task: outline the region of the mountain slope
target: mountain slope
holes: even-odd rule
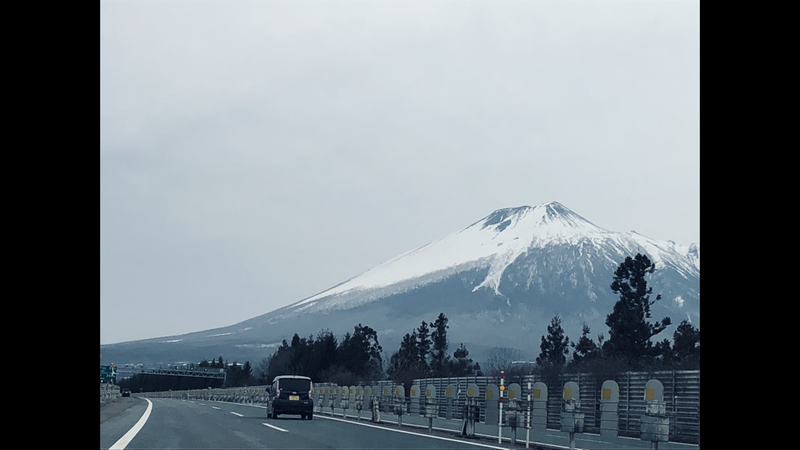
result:
[[[360,322],[376,329],[388,356],[395,350],[402,336],[418,326],[422,320],[431,321],[442,311],[450,318],[449,338],[454,348],[463,341],[478,359],[492,347],[514,346],[530,359],[537,355],[539,339],[553,314],[559,314],[570,339],[578,340],[583,322],[591,327],[593,336],[607,331],[604,322],[616,299],[610,288],[614,270],[625,257],[645,252],[655,263],[656,271],[647,282],[664,298],[653,306],[654,321],[669,315],[675,324],[660,335],[659,339],[670,338],[676,324],[687,317],[699,327],[699,245],[681,246],[670,241],[656,241],[633,232],[618,233],[598,227],[556,201],[532,207],[528,206],[498,210],[467,227],[444,238],[398,256],[330,289],[277,310],[225,328],[168,339],[141,341],[141,352],[129,346],[130,356],[138,352],[151,358],[166,358],[182,349],[187,359],[204,352],[199,358],[223,355],[257,360],[270,353],[282,339],[290,339],[295,332],[305,336],[327,328],[340,336]],[[105,346],[102,352],[107,355],[113,346]]]

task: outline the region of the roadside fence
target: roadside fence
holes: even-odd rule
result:
[[[361,383],[357,386],[338,386],[334,383],[314,382],[315,412],[327,412],[332,409],[355,416],[372,409],[372,402],[377,401],[380,412],[395,414],[428,417],[432,414],[441,419],[463,420],[469,404],[479,423],[510,426],[509,420],[547,429],[563,429],[565,410],[581,418],[580,429],[584,432],[636,437],[655,419],[663,423],[663,439],[677,442],[700,443],[700,370],[688,371],[630,372],[606,376],[584,373],[559,375],[550,381],[531,375],[505,378],[504,392],[497,386],[502,385],[499,377],[462,377],[417,379],[409,386],[398,385],[388,380]],[[241,388],[204,389],[147,393],[147,397],[231,402],[266,405],[268,400],[265,385]],[[650,386],[654,381],[659,384],[657,401],[652,395],[656,395]],[[571,402],[565,401],[572,389],[579,391]],[[504,409],[499,407],[501,394],[504,400]]]

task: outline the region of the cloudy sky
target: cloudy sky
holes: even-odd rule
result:
[[[400,254],[460,230],[500,208],[558,201],[598,226],[615,231],[634,230],[653,239],[699,244],[699,1],[120,1],[102,0],[100,10],[100,344],[186,333],[230,325],[316,294]]]

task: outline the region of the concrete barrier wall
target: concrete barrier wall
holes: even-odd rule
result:
[[[192,400],[217,401],[250,404],[267,404],[267,399],[266,386],[252,386],[254,387],[204,389],[152,392],[137,394],[151,398],[166,398]]]
[[[115,399],[121,397],[120,387],[111,383],[100,383],[100,404],[103,404],[107,402]]]

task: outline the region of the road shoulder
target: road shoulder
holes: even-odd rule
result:
[[[101,424],[109,419],[122,413],[132,406],[144,403],[145,400],[134,397],[122,397],[100,405],[100,424]]]

